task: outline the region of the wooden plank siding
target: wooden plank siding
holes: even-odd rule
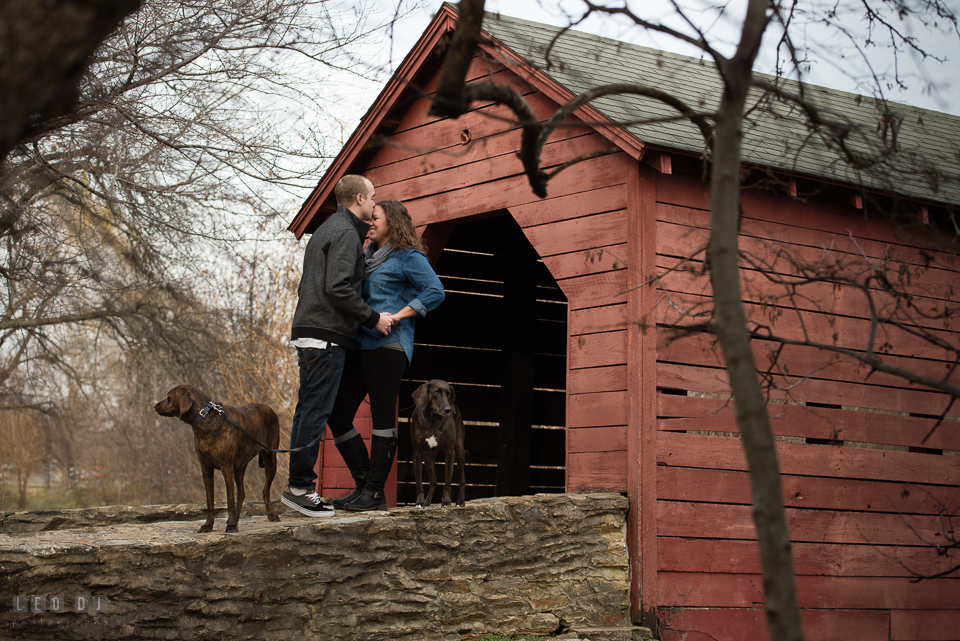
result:
[[[321,496],[331,498],[346,495],[354,489],[355,483],[342,457],[333,442],[328,433],[326,438],[321,442],[317,460],[314,470],[317,474],[317,484],[316,489]],[[369,451],[372,429],[372,419],[368,401],[366,398],[361,405],[353,422],[354,426],[363,439]],[[395,461],[389,475],[385,488],[388,504],[396,505],[396,486],[397,466]]]
[[[781,346],[759,339],[752,342],[757,365],[765,371],[772,430],[775,435],[806,639],[960,639],[960,580],[951,577],[913,583],[915,573],[933,575],[952,568],[957,561],[930,546],[954,535],[952,521],[941,521],[940,510],[955,515],[960,507],[960,424],[949,419],[926,438],[949,399],[891,374],[871,372],[856,360],[807,346]],[[701,182],[689,177],[671,176],[660,179],[656,214],[658,298],[653,317],[657,325],[657,437],[656,441],[657,573],[660,634],[663,641],[703,639],[768,639],[749,479],[723,359],[714,337],[704,334],[677,338],[674,328],[692,322],[688,314],[710,311],[710,281],[702,268],[709,224],[709,193]],[[917,249],[883,225],[850,208],[824,203],[804,204],[766,193],[744,192],[741,231],[744,301],[749,321],[795,340],[812,339],[862,352],[870,327],[867,292],[881,311],[891,311],[904,328],[880,327],[876,344],[884,363],[958,385],[960,373],[951,371],[950,353],[913,336],[912,329],[927,331],[950,344],[958,344],[960,322],[953,318],[928,318],[955,304],[956,256]],[[914,308],[895,309],[896,301],[876,283],[868,291],[822,284],[802,285],[792,297],[791,283],[818,266],[849,277],[888,259],[887,277],[908,286]],[[946,415],[960,418],[957,406]]]
[[[615,254],[625,252],[624,231],[626,225],[627,187],[625,183],[509,208],[563,291],[568,301],[567,454],[567,491],[626,490],[626,442],[623,436],[628,420],[629,395],[626,390],[627,335],[624,311],[626,300],[626,259]],[[577,325],[575,318],[605,319],[606,327]],[[625,157],[616,157],[616,161],[623,164],[623,171],[633,163]]]

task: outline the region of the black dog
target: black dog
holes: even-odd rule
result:
[[[455,392],[449,384],[441,380],[431,380],[415,390],[412,396],[415,403],[411,426],[414,472],[417,489],[416,507],[423,507],[431,504],[436,485],[436,474],[434,465],[438,451],[445,452],[445,486],[441,504],[446,507],[451,505],[451,492],[455,460],[460,468],[460,487],[457,506],[465,506],[465,468],[464,427],[461,414],[455,403]],[[425,461],[428,466],[430,482],[428,494],[424,496],[422,481],[422,465]]]
[[[196,451],[201,465],[207,504],[207,521],[200,527],[200,532],[211,532],[214,524],[214,469],[221,470],[226,486],[228,513],[226,532],[237,532],[237,526],[244,499],[244,477],[246,468],[253,456],[259,454],[259,466],[264,468],[265,478],[263,496],[269,521],[280,521],[271,504],[270,489],[276,473],[277,458],[275,452],[265,450],[231,424],[215,410],[210,410],[205,417],[194,423],[199,414],[212,399],[190,385],[179,385],[171,390],[166,398],[155,405],[156,412],[163,416],[176,417],[188,424],[193,424]],[[274,410],[267,405],[253,403],[238,407],[222,406],[223,412],[266,447],[277,449],[279,442],[279,420]],[[236,498],[233,490],[236,483]]]

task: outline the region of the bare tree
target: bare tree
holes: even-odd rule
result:
[[[66,378],[82,385],[75,362],[78,339],[89,351],[110,342],[123,348],[146,347],[182,363],[207,363],[214,358],[212,322],[220,299],[208,289],[214,272],[225,268],[219,258],[242,250],[241,244],[296,189],[311,186],[327,154],[323,127],[325,73],[350,66],[352,46],[369,35],[363,15],[322,0],[232,0],[225,2],[147,0],[90,55],[87,69],[77,62],[76,99],[53,110],[26,106],[27,122],[16,134],[17,146],[4,161],[0,175],[0,266],[4,302],[0,316],[0,408],[31,407],[45,412]]]
[[[28,489],[31,479],[40,472],[43,461],[43,446],[41,440],[41,416],[29,410],[4,412],[0,419],[0,435],[4,444],[0,447],[0,485],[4,485],[0,501],[3,505],[2,509],[6,509],[6,485],[10,479],[15,482],[17,492],[17,509],[23,510],[27,508]]]
[[[6,0],[0,4],[0,13],[4,18],[0,25],[0,111],[0,162],[20,140],[31,137],[31,130],[49,119],[58,117],[72,110],[77,99],[78,85],[93,52],[125,16],[138,8],[141,0],[102,0],[94,2],[82,2],[75,0],[42,0],[27,3]]]
[[[752,322],[744,309],[741,266],[750,259],[739,248],[743,178],[743,130],[751,115],[761,110],[781,116],[784,109],[807,122],[811,138],[831,149],[845,163],[836,170],[853,182],[870,181],[877,190],[906,179],[940,181],[936,167],[920,158],[901,158],[897,153],[895,113],[881,109],[874,122],[858,125],[838,114],[827,113],[806,95],[804,85],[766,81],[753,74],[764,35],[778,36],[779,72],[803,79],[807,52],[794,38],[794,25],[801,15],[834,29],[864,52],[873,43],[901,53],[930,56],[905,25],[938,23],[951,36],[958,36],[956,15],[943,1],[931,0],[913,3],[862,2],[854,11],[872,35],[865,46],[844,26],[851,7],[840,5],[814,10],[796,2],[747,1],[742,20],[736,18],[736,43],[717,42],[681,2],[670,2],[680,25],[645,18],[642,11],[584,0],[582,13],[571,19],[571,27],[592,14],[618,15],[638,27],[678,39],[712,61],[722,90],[716,105],[691,105],[662,89],[638,83],[598,86],[565,104],[548,120],[539,122],[522,96],[511,88],[489,82],[465,83],[466,71],[481,40],[484,0],[464,0],[431,111],[432,115],[458,117],[479,100],[508,105],[523,130],[520,158],[534,193],[545,197],[550,178],[570,162],[549,174],[540,168],[540,154],[548,137],[579,107],[607,95],[637,95],[656,100],[674,109],[673,117],[693,122],[703,136],[704,175],[709,175],[711,194],[710,237],[701,254],[698,269],[709,275],[712,297],[703,309],[686,311],[679,332],[709,331],[718,337],[736,405],[737,417],[750,472],[755,522],[760,546],[768,622],[773,640],[798,640],[802,637],[790,545],[777,460],[762,379],[750,344],[759,337],[788,346],[793,339]],[[871,326],[914,332],[901,315],[920,311],[909,307],[909,292],[887,287],[889,264],[867,258],[859,272],[806,274],[805,284],[849,285],[895,305],[876,305]],[[874,332],[866,349],[848,350],[808,336],[800,341],[855,358],[873,370],[903,377],[958,397],[953,368],[936,376],[913,375],[877,355],[883,338]],[[882,99],[885,87],[904,83],[896,68],[891,76],[871,70],[872,91]],[[801,309],[797,274],[780,279],[792,306]],[[705,13],[718,19],[729,19],[730,6],[720,2]],[[922,337],[943,347],[956,359],[958,346],[945,344],[932,330]],[[957,314],[955,309],[927,314],[927,320]],[[798,273],[815,266],[794,264]],[[764,265],[754,265],[762,273],[771,273]]]
[[[297,300],[302,251],[294,239],[289,238],[278,245],[271,243],[252,251],[239,266],[230,282],[223,288],[235,288],[234,300],[243,301],[242,305],[223,314],[218,325],[216,371],[222,382],[223,395],[233,404],[256,402],[268,404],[277,412],[280,420],[280,447],[289,442],[289,434],[296,403],[299,375],[292,349],[288,343],[289,330]],[[285,453],[278,457],[278,478],[286,478],[289,460]],[[282,488],[274,485],[277,497]]]

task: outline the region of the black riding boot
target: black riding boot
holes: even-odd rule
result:
[[[327,501],[328,503],[337,507],[342,507],[360,496],[365,487],[370,468],[370,459],[366,447],[361,436],[357,434],[352,438],[336,444],[337,448],[345,462],[355,482],[355,489],[348,495]]]
[[[396,452],[398,439],[394,436],[389,438],[373,436],[371,444],[370,469],[365,487],[358,498],[343,506],[346,511],[359,511],[387,510],[387,501],[384,493],[384,489]]]

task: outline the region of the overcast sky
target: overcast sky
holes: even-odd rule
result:
[[[894,60],[886,46],[866,49],[869,66],[855,48],[864,44],[865,32],[852,42],[836,36],[836,32],[819,28],[811,21],[818,15],[819,0],[806,0],[800,5],[810,13],[794,17],[798,27],[792,32],[795,42],[811,50],[811,67],[806,81],[836,89],[872,95],[869,67],[877,74],[893,70]],[[929,58],[923,63],[916,54],[900,55],[899,68],[908,85],[906,90],[884,86],[883,91],[888,100],[960,115],[960,44],[955,33],[951,38],[931,30],[913,32],[927,52],[947,60],[941,64]],[[487,11],[563,27],[571,22],[569,15],[580,16],[580,0],[486,0]],[[668,36],[650,34],[626,21],[596,16],[575,27],[580,30],[642,45],[688,55],[699,55],[696,50]],[[743,15],[743,1],[735,0],[730,3],[726,14],[718,15],[709,9],[717,4],[709,0],[681,0],[682,5],[694,8],[691,14],[702,20],[701,28],[708,28],[711,40],[732,51]],[[418,39],[441,4],[441,0],[427,0],[398,23],[394,29],[390,57],[395,68]],[[630,0],[628,4],[644,17],[669,18],[671,14],[667,0]],[[848,15],[839,14],[845,29],[864,31],[862,14],[854,3]],[[774,50],[768,46],[757,65],[757,71],[774,72]],[[394,11],[396,0],[375,0],[375,5],[381,12]],[[765,45],[775,41],[780,35],[770,30],[765,39]],[[873,39],[879,43],[883,42],[883,32],[874,32]],[[955,10],[960,14],[960,0],[947,0],[948,5],[959,5]],[[367,107],[376,95],[375,91],[366,102]],[[674,21],[673,26],[683,29],[683,24]],[[829,6],[843,6],[830,1]],[[389,64],[391,60],[384,57],[383,62]]]

